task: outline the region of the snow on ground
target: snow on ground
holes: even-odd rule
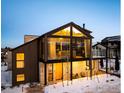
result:
[[[7,66],[1,66],[1,71],[5,71],[9,68]]]
[[[56,84],[45,86],[44,90],[45,92],[43,93],[120,93],[120,78],[118,78],[118,77],[105,74],[101,74],[103,75],[94,76],[92,80],[91,81],[89,77],[87,81],[87,77],[83,78],[76,79],[72,81],[72,85],[70,80],[69,82],[68,80],[68,84],[67,86],[67,81],[65,81],[63,82],[65,83],[59,82]],[[26,93],[26,88],[29,87],[29,84],[23,84],[25,85],[21,84],[23,85],[12,87],[14,88],[9,88],[9,87],[1,91],[3,92],[0,93]],[[63,86],[64,83],[64,87]]]
[[[26,92],[25,88],[30,86],[28,85],[30,84],[26,84],[24,85],[16,86],[12,88],[9,88],[9,87],[1,91],[1,93],[26,93]]]
[[[115,59],[109,59],[108,62],[108,66],[109,70],[108,68],[109,73],[116,74],[116,75],[120,75],[121,70],[120,72],[121,68],[117,71],[115,69]],[[106,71],[106,60],[103,60],[103,64],[104,64],[103,68],[100,68],[100,70],[105,71]],[[120,61],[121,61],[120,59],[119,62],[120,64],[121,65]],[[98,66],[100,67],[100,65]],[[111,70],[110,71],[110,69],[111,69]],[[121,67],[121,66],[120,66],[120,67]]]
[[[98,78],[95,76],[94,75],[93,80],[87,80],[87,78],[82,78],[73,80],[71,85],[71,81],[69,81],[69,85],[67,87],[67,81],[63,81],[65,82],[63,83],[62,82],[56,83],[58,84],[50,85],[46,86],[44,89],[45,93],[120,93],[120,78],[118,78],[118,77],[105,74],[101,75],[99,75]],[[64,88],[63,85],[63,84],[64,84]]]
[[[4,87],[9,86],[11,86],[12,82],[12,71],[7,71],[7,66],[1,66],[1,86],[6,86]]]

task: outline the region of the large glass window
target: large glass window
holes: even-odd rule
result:
[[[61,30],[51,35],[63,36],[70,36],[70,27],[68,27],[66,28]]]
[[[16,56],[16,68],[24,68],[24,53],[17,53]]]
[[[72,62],[72,66],[73,72],[72,78],[74,79],[87,76],[90,76],[90,70],[88,68],[90,67],[86,65],[86,61],[75,61],[77,62]],[[78,69],[77,70],[77,68],[78,68]]]
[[[70,39],[68,38],[48,38],[48,57],[49,61],[51,59],[65,59],[70,58]]]
[[[16,77],[16,81],[19,82],[20,81],[24,81],[25,79],[25,78],[24,74],[18,74]]]
[[[53,81],[53,64],[47,64],[47,69],[48,79],[49,83],[51,81]]]
[[[73,58],[80,58],[85,57],[85,53],[84,44],[84,40],[83,40],[79,38],[74,38],[73,41]]]
[[[45,76],[44,67],[44,63],[39,62],[39,66],[40,78],[40,83],[43,84],[44,84],[44,79],[45,81],[44,74]]]
[[[86,35],[82,33],[77,29],[74,27],[72,27],[72,30],[73,32],[72,36],[79,37],[86,37]]]
[[[63,63],[59,63],[47,64],[47,80],[49,84],[53,82],[54,81],[55,82],[63,79],[64,80],[70,80],[70,62],[65,62]]]

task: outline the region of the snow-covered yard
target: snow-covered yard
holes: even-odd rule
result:
[[[69,85],[67,87],[67,81],[64,81],[64,83],[61,82],[58,83],[53,85],[49,85],[44,88],[45,93],[120,93],[120,78],[118,78],[118,77],[105,74],[101,75],[97,76],[99,77],[95,76],[94,76],[92,80],[89,79],[88,81],[87,78],[84,78],[76,79],[72,81],[72,83],[71,85],[71,81],[69,81]],[[64,87],[63,85],[64,84]]]
[[[8,87],[12,85],[12,71],[8,70],[6,69],[8,69],[7,65],[1,65],[1,86],[6,87]],[[1,64],[3,64],[2,62]]]
[[[5,86],[5,87],[13,85],[12,84],[12,78],[11,74],[12,76],[12,71],[5,71],[3,72],[2,70],[1,75],[1,86]]]
[[[12,88],[9,87],[1,91],[1,93],[26,93],[26,92],[25,88],[30,86],[27,84],[24,85],[16,86]]]
[[[115,59],[108,59],[108,71],[109,73],[116,74],[116,75],[120,75],[120,70],[121,68],[118,71],[115,70]],[[102,70],[102,71],[106,71],[106,60],[103,60],[103,68],[100,68],[100,70]],[[121,60],[119,60],[120,65],[121,65]],[[100,64],[99,64],[99,67],[100,67]],[[121,67],[121,66],[120,67]]]
[[[44,93],[120,93],[120,78],[117,77],[112,75],[102,74],[103,75],[94,76],[92,80],[91,81],[89,77],[87,81],[87,76],[86,78],[82,78],[76,79],[71,82],[72,81],[64,81],[63,83],[61,82],[56,83],[58,84],[49,85],[44,87]],[[29,87],[29,84],[25,84],[23,85],[23,84],[18,87],[16,86],[12,88],[9,88],[9,87],[1,91],[3,92],[0,93],[26,93],[26,88]],[[38,92],[35,93],[43,93],[40,91]],[[34,93],[34,92],[30,92],[30,93]]]

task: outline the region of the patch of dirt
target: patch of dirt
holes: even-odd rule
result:
[[[26,93],[44,93],[43,88],[44,87],[37,86],[36,87],[30,88],[31,87],[26,88]]]

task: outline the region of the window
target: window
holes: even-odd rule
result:
[[[17,68],[23,68],[24,66],[24,61],[16,61],[17,64],[16,65]]]
[[[17,53],[16,56],[16,68],[24,68],[24,53]]]
[[[72,35],[76,37],[87,37],[87,36],[74,27],[72,27],[73,32]]]
[[[16,81],[19,82],[20,81],[24,81],[25,79],[25,78],[24,74],[18,74],[16,77]]]
[[[53,34],[53,35],[62,36],[70,36],[70,27],[66,27],[68,28],[65,28]]]
[[[16,56],[16,60],[24,60],[24,53],[17,53]]]
[[[72,44],[73,48],[73,58],[81,58],[85,57],[85,51],[84,47],[85,49],[84,44],[84,40],[78,38],[74,38],[73,41],[73,46]]]
[[[69,59],[70,55],[70,48],[69,50],[70,46],[70,39],[66,38],[48,38],[48,58],[49,60],[54,59],[66,59],[68,57]]]

